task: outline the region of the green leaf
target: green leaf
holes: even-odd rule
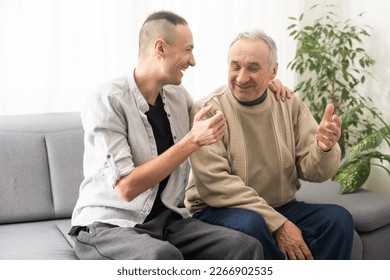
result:
[[[369,158],[362,158],[350,164],[338,172],[333,179],[335,181],[340,183],[340,188],[339,193],[342,194],[352,193],[358,189],[364,184],[368,177],[370,172],[370,167],[371,163]]]
[[[380,131],[376,131],[376,132],[369,135],[363,138],[359,143],[352,147],[341,162],[340,165],[339,169],[343,169],[356,159],[360,155],[361,155],[363,151],[367,151],[367,150],[376,148],[380,145],[383,139],[383,133]]]
[[[361,104],[357,105],[359,106],[353,107],[351,109],[347,109],[344,113],[342,117],[342,129],[343,131],[347,129],[348,129],[349,123],[350,125],[351,121],[355,119],[356,113],[359,109],[363,107],[363,105]]]
[[[363,58],[362,57],[359,61],[360,66],[363,68],[365,68],[365,62]]]
[[[287,30],[294,28],[298,25],[295,24],[290,24],[292,25],[288,26]]]

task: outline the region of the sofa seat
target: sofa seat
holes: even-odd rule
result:
[[[353,193],[342,195],[338,194],[339,188],[339,184],[333,181],[329,181],[322,183],[311,183],[302,181],[302,186],[297,195],[297,199],[310,203],[329,203],[341,205],[349,211],[352,215],[354,220],[355,230],[359,235],[355,237],[354,250],[353,255],[354,259],[390,259],[390,196],[387,196],[363,189],[360,189]],[[362,242],[361,253],[359,252],[360,246],[357,242]],[[362,254],[361,258],[359,254]]]
[[[67,236],[67,232],[64,232],[65,229],[69,231],[70,222],[69,218],[64,220],[58,220],[42,221],[23,223],[8,224],[0,226],[0,259],[21,260],[33,260],[48,259],[69,260],[73,260],[77,259],[73,246]]]

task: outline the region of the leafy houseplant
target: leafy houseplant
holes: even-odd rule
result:
[[[390,147],[390,128],[382,118],[381,113],[373,106],[372,101],[369,97],[365,97],[359,93],[359,88],[370,74],[369,69],[376,63],[362,47],[362,38],[370,36],[368,32],[369,26],[360,27],[352,23],[350,19],[343,22],[337,21],[337,15],[332,11],[335,6],[327,5],[325,9],[325,15],[315,20],[313,24],[302,27],[303,13],[299,18],[289,17],[294,22],[288,28],[290,34],[297,43],[296,57],[288,64],[289,68],[296,73],[299,81],[295,89],[300,95],[303,101],[308,105],[316,120],[320,122],[327,104],[331,102],[335,107],[335,111],[342,119],[342,132],[339,142],[342,153],[342,160],[334,180],[340,183],[340,194],[353,192],[362,186],[367,179],[370,172],[371,165],[377,165],[383,168],[390,174],[390,170],[384,165],[384,161],[390,162],[390,155],[379,152],[379,147],[384,141]],[[320,5],[314,5],[311,10],[316,8]]]

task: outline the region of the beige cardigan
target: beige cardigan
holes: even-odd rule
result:
[[[265,220],[271,233],[279,228],[287,219],[273,209],[295,199],[295,194],[300,186],[299,179],[315,182],[320,182],[331,178],[337,170],[340,160],[340,148],[337,144],[330,152],[324,152],[318,147],[315,137],[318,125],[303,102],[296,95],[284,102],[278,102],[270,91],[263,103],[253,106],[245,106],[239,103],[233,96],[228,87],[223,86],[209,96],[195,103],[191,112],[191,119],[203,107],[212,103],[214,108],[222,111],[227,119],[228,128],[223,138],[218,142],[209,146],[204,146],[190,156],[192,168],[189,184],[186,189],[185,206],[193,213],[202,209],[208,205],[214,207],[244,208],[259,213]]]

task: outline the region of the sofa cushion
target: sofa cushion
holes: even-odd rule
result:
[[[5,132],[11,132],[18,133],[22,132],[35,133],[39,133],[43,134],[52,132],[68,130],[77,128],[77,129],[81,127],[81,121],[79,112],[68,112],[64,113],[53,113],[41,114],[19,115],[0,116],[0,131]]]
[[[21,222],[54,218],[54,211],[51,198],[50,180],[45,143],[43,135],[31,133],[14,133],[2,132],[0,128],[0,193],[0,223]]]
[[[56,221],[52,220],[53,221],[31,222],[27,223],[9,224],[0,226],[0,259],[15,260],[25,259],[23,260],[37,259],[44,260],[49,259],[62,260],[77,259],[76,254],[57,226]]]
[[[365,232],[360,234],[361,239],[363,244],[363,259],[379,260],[390,259],[390,244],[389,240],[390,232],[390,225],[385,226],[377,230],[370,232]]]
[[[68,234],[71,228],[71,220],[70,218],[68,219],[57,219],[56,221],[56,225],[58,229],[72,248],[76,247],[75,246],[75,243],[73,239],[71,238],[69,234]]]
[[[297,199],[311,203],[326,203],[339,204],[348,210],[354,218],[355,228],[358,232],[368,232],[390,225],[390,196],[386,196],[373,192],[367,190],[361,189],[353,193],[342,195],[338,194],[339,188],[339,184],[332,181],[328,181],[320,184],[301,181],[302,185],[301,189],[297,193]]]
[[[82,128],[50,133],[45,135],[49,163],[51,183],[53,197],[53,201],[56,218],[66,218],[70,217],[78,197],[79,187],[83,178],[83,165],[82,167],[84,146],[83,141],[83,132]]]

